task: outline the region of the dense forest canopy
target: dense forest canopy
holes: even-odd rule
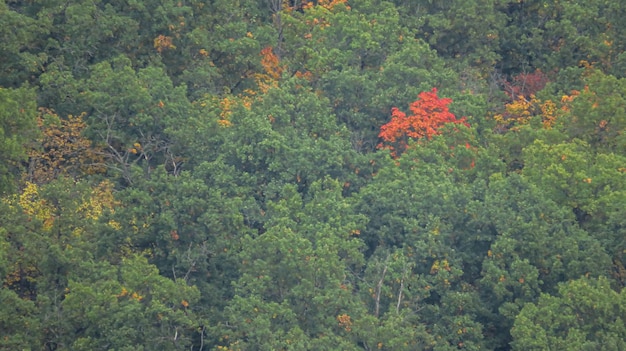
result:
[[[495,350],[626,350],[626,9],[620,1],[528,0],[302,0],[5,0],[0,3],[0,331],[0,350]]]

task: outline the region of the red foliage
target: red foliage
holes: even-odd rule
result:
[[[534,72],[530,73],[521,73],[513,77],[510,82],[504,82],[505,93],[513,100],[517,99],[519,96],[523,96],[524,98],[529,99],[531,95],[535,95],[538,91],[542,90],[549,81],[547,75],[538,69]]]
[[[455,115],[450,112],[448,107],[452,100],[448,98],[439,98],[437,95],[437,89],[433,88],[431,92],[423,92],[418,95],[418,99],[410,104],[411,115],[407,115],[396,107],[392,108],[392,118],[390,122],[382,126],[379,136],[383,141],[378,146],[378,148],[387,148],[391,150],[394,157],[406,149],[408,138],[416,139],[425,138],[430,139],[435,135],[440,134],[439,129],[444,125],[448,123],[453,123],[457,124],[462,123],[469,126],[465,121],[465,118],[457,119]]]

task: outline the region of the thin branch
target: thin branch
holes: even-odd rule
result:
[[[201,342],[200,346],[199,351],[202,351],[204,344],[204,335],[206,327],[206,326],[203,325],[202,327],[201,336]]]
[[[381,291],[383,283],[388,267],[387,262],[389,258],[389,254],[386,260],[385,261],[385,265],[382,274],[381,278],[378,283],[377,286],[376,299],[375,316],[378,317],[379,315],[380,303],[380,299]]]
[[[407,268],[405,263],[403,268],[403,272],[402,277],[400,283],[400,287],[398,295],[398,299],[396,309],[396,314],[399,314],[399,311],[403,296],[404,282],[406,275]]]

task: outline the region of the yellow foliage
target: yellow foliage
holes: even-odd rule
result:
[[[113,184],[108,181],[103,181],[92,189],[90,194],[79,204],[77,208],[65,209],[57,209],[44,198],[41,197],[40,193],[39,186],[30,182],[25,183],[21,194],[15,196],[12,201],[10,198],[7,203],[16,203],[21,207],[25,214],[42,221],[44,230],[51,230],[57,216],[65,211],[70,211],[82,214],[84,218],[96,220],[100,217],[105,209],[113,211],[114,207],[118,205],[118,201],[114,199],[113,192]],[[74,228],[71,235],[80,236],[83,232],[83,228]],[[121,229],[120,224],[114,221],[109,221],[109,225],[116,229]]]
[[[233,110],[236,106],[242,106],[247,109],[250,109],[253,101],[252,97],[246,96],[227,96],[221,99],[215,99],[213,105],[213,106],[217,105],[219,109],[219,120],[217,121],[218,125],[224,127],[228,127],[232,126],[231,118]],[[206,103],[202,103],[201,106],[206,106]]]
[[[27,183],[23,190],[22,194],[19,194],[18,203],[25,213],[42,221],[45,230],[50,230],[53,224],[55,212],[51,206],[47,205],[45,200],[40,198],[38,185],[28,182]]]
[[[113,211],[114,207],[120,203],[113,197],[113,185],[109,180],[105,180],[92,189],[90,196],[79,206],[78,211],[84,214],[85,218],[96,220],[100,217],[105,209]],[[117,223],[118,227],[119,223]]]
[[[24,176],[26,181],[41,184],[49,182],[61,175],[70,176],[76,178],[83,174],[92,174],[105,172],[103,153],[99,147],[94,147],[89,139],[85,138],[82,134],[87,124],[83,121],[84,113],[77,116],[70,115],[64,119],[59,118],[53,111],[41,108],[37,120],[38,126],[41,132],[40,136],[32,146],[28,153],[30,159],[28,172]]]
[[[121,290],[120,294],[116,295],[116,297],[123,297],[127,295],[128,295],[128,290],[124,287],[122,287],[122,292]]]
[[[440,268],[440,264],[439,260],[436,260],[431,267],[430,274],[434,274],[438,272],[441,267]]]
[[[137,292],[133,292],[131,296],[131,298],[135,300],[140,301],[143,299],[143,296],[139,295]]]
[[[80,228],[75,228],[72,232],[72,236],[77,237],[83,236],[82,235],[84,231],[83,228],[78,227]]]
[[[255,74],[254,77],[256,83],[258,87],[260,92],[265,93],[271,89],[274,88],[278,87],[278,81],[270,76],[271,75],[263,74]]]
[[[441,261],[441,266],[444,270],[448,271],[452,270],[451,269],[449,265],[449,261],[448,263],[447,259],[445,259]]]
[[[227,96],[228,97],[225,97],[219,101],[220,111],[220,120],[218,120],[218,124],[221,126],[226,127],[233,125],[230,121],[230,117],[232,114],[232,107],[235,103],[232,98]]]
[[[557,114],[558,110],[556,104],[549,99],[542,104],[540,106],[542,113],[542,124],[545,129],[551,129],[555,123],[557,118]]]
[[[505,113],[495,115],[494,119],[500,126],[514,130],[519,126],[528,124],[533,117],[537,116],[541,116],[543,129],[551,129],[559,116],[559,110],[556,104],[550,100],[542,101],[531,94],[530,101],[523,96],[519,96],[512,102],[506,105],[505,109]],[[565,102],[567,98],[564,96],[561,101]]]
[[[224,127],[228,127],[232,126],[232,123],[230,121],[221,119],[217,122],[220,126]]]
[[[122,289],[120,293],[115,295],[114,296],[118,298],[127,297],[127,296],[131,299],[138,301],[144,300],[143,299],[144,297],[135,292],[130,293],[125,287],[122,287]]]

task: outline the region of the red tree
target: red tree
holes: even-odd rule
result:
[[[465,121],[465,118],[457,119],[455,115],[450,112],[448,107],[452,100],[448,98],[439,98],[437,95],[437,89],[433,88],[431,92],[423,92],[418,95],[418,99],[410,104],[409,108],[412,113],[408,116],[397,108],[392,108],[392,118],[390,122],[382,126],[379,135],[382,141],[377,147],[391,149],[393,157],[397,156],[406,149],[409,138],[416,139],[424,138],[431,139],[432,136],[440,134],[439,129],[444,125],[448,123],[453,123],[457,124],[462,123],[469,126]]]
[[[549,81],[547,75],[538,69],[534,72],[530,73],[521,73],[513,77],[510,82],[506,81],[504,83],[504,87],[505,93],[513,100],[515,100],[522,96],[529,101],[532,94],[534,95],[539,91],[543,89]]]

